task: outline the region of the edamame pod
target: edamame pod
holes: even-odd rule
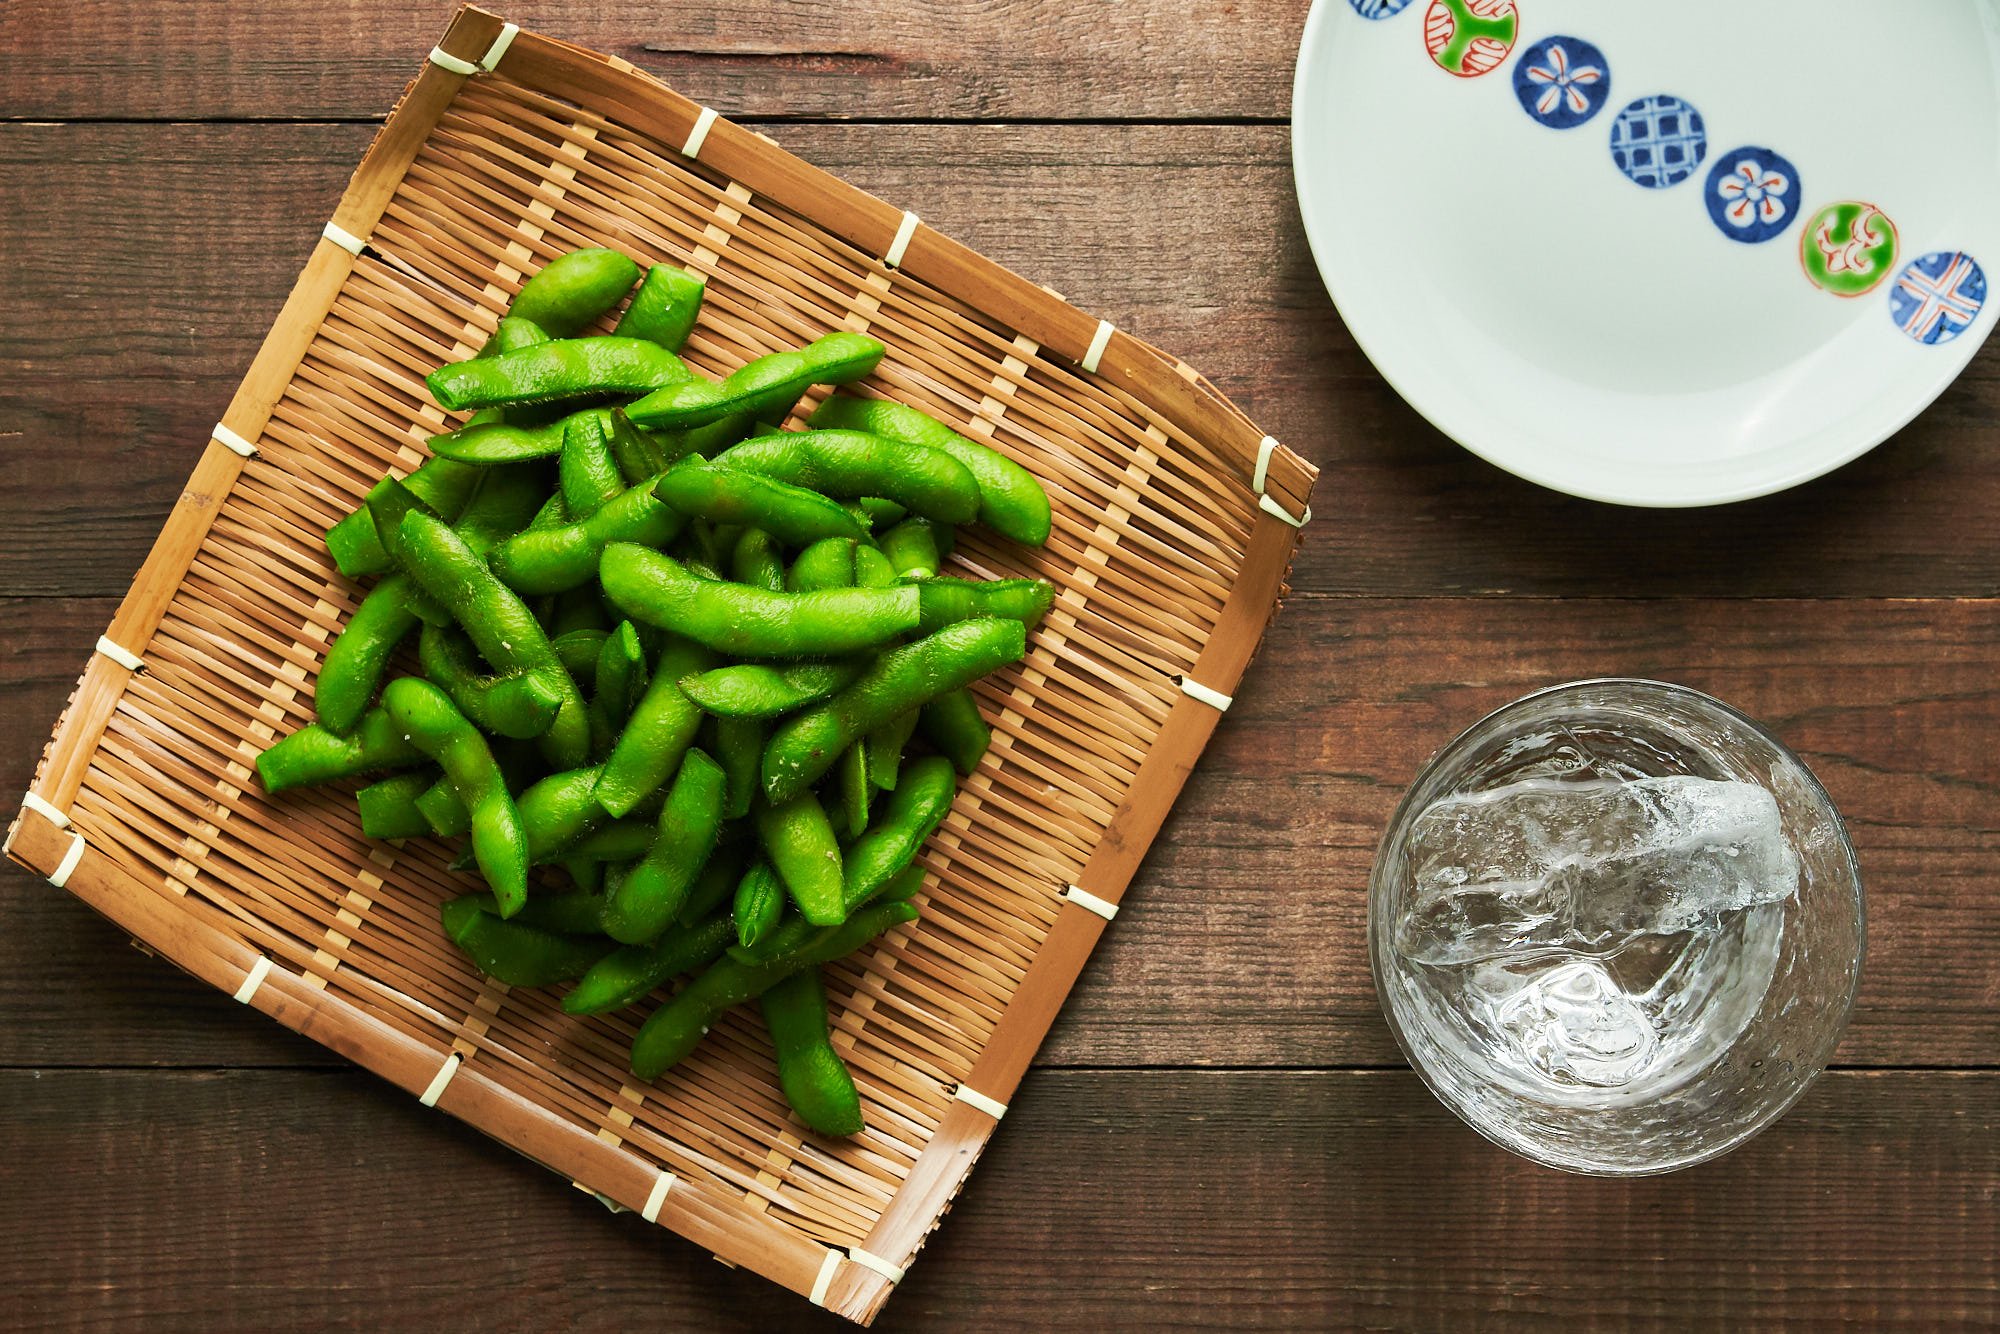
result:
[[[733,900],[732,917],[737,942],[745,949],[752,949],[769,937],[781,919],[786,901],[786,890],[782,881],[768,863],[758,860],[744,875],[738,883]]]
[[[520,405],[601,393],[642,394],[692,380],[692,374],[674,353],[644,339],[603,336],[582,338],[564,338],[488,358],[477,358],[446,365],[425,378],[435,402],[448,411]]]
[[[545,986],[581,975],[614,947],[602,939],[561,934],[494,916],[462,898],[442,904],[441,915],[446,934],[470,957],[481,972],[509,986],[528,988]]]
[[[609,414],[601,410],[576,413],[565,420],[563,445],[559,457],[559,483],[566,510],[573,520],[587,519],[625,489],[624,479],[612,452]]]
[[[423,836],[431,832],[427,821],[416,805],[417,797],[429,787],[436,777],[435,771],[421,770],[390,777],[361,788],[356,795],[363,833],[370,838],[397,839]]]
[[[383,706],[392,720],[404,729],[411,744],[438,762],[471,814],[471,839],[475,859],[506,917],[518,911],[527,895],[528,843],[520,816],[501,771],[483,735],[436,686],[419,678],[405,677],[392,682],[384,689]]]
[[[794,1112],[816,1134],[844,1137],[859,1134],[864,1125],[859,1095],[849,1070],[832,1044],[828,1021],[827,1002],[817,966],[801,970],[769,987],[759,1000],[772,1039],[781,1089]]]
[[[404,515],[400,527],[402,559],[420,586],[453,614],[490,664],[504,673],[541,672],[562,697],[554,720],[540,739],[541,750],[553,766],[566,769],[580,765],[587,756],[590,738],[587,708],[573,681],[563,669],[543,629],[517,594],[493,575],[486,565],[450,528],[419,510]]]
[[[689,749],[662,809],[652,846],[608,896],[602,920],[604,932],[623,943],[638,944],[655,938],[670,925],[715,845],[722,820],[725,779],[722,769],[700,749]]]
[[[843,864],[843,910],[852,912],[912,863],[918,851],[945,818],[956,794],[956,776],[949,761],[940,756],[927,756],[910,762],[875,823],[847,849]]]
[[[830,696],[857,678],[865,664],[853,659],[826,662],[804,662],[786,665],[740,664],[716,669],[682,680],[682,690],[702,709],[717,717],[774,718]]]
[[[613,307],[640,278],[638,265],[619,252],[601,248],[587,248],[568,252],[551,260],[525,281],[509,307],[509,315],[531,321],[555,338],[567,338]]]
[[[829,538],[811,544],[798,554],[786,576],[785,589],[791,592],[808,592],[855,586],[855,563],[857,540],[850,538]]]
[[[697,320],[705,291],[705,280],[682,269],[656,264],[649,269],[613,331],[615,335],[647,339],[677,353],[681,350]]]
[[[949,453],[971,471],[982,493],[978,519],[995,532],[1021,543],[1038,546],[1047,542],[1053,521],[1047,494],[1031,472],[997,450],[962,435],[917,409],[884,400],[837,394],[828,397],[813,414],[809,424],[816,428],[857,429]]]
[[[416,765],[425,754],[410,742],[401,728],[379,706],[368,710],[348,736],[340,736],[318,724],[305,725],[260,753],[255,765],[266,791],[276,793],[289,788],[332,781],[370,772]]]
[[[991,744],[991,729],[982,716],[977,701],[968,687],[940,696],[924,706],[920,712],[919,726],[927,740],[942,754],[946,756],[961,775],[970,776]]]
[[[669,641],[655,665],[652,678],[605,761],[594,789],[596,802],[610,815],[623,816],[663,785],[687,753],[702,719],[701,710],[680,690],[679,681],[711,666],[711,656],[698,645],[677,637]]]
[[[683,522],[679,514],[655,496],[651,479],[624,491],[586,519],[536,531],[523,532],[499,545],[491,555],[492,568],[501,580],[518,591],[529,594],[563,592],[585,586],[596,575],[603,550],[612,542],[633,542],[652,546],[663,545],[679,533]]]
[[[786,579],[785,565],[771,536],[755,526],[741,532],[733,547],[730,565],[730,578],[736,582],[774,592],[784,591]]]
[[[917,726],[919,711],[912,708],[871,731],[864,740],[867,756],[867,768],[871,783],[878,788],[889,791],[897,786],[904,751]]]
[[[606,1013],[637,1003],[672,977],[702,968],[718,959],[735,933],[729,914],[713,914],[687,928],[666,933],[653,943],[620,947],[597,962],[562,999],[562,1007],[566,1013],[581,1015]]]
[[[753,812],[760,844],[807,923],[817,926],[830,926],[844,920],[842,855],[828,817],[817,797],[810,792],[801,792],[780,803],[761,805]]]
[[[468,503],[482,480],[482,470],[444,457],[433,457],[401,479],[389,476],[377,483],[354,511],[336,523],[327,533],[327,545],[339,571],[351,578],[391,571],[395,565],[380,539],[371,506],[391,484],[401,484],[433,511],[448,519],[455,519]]]
[[[1045,581],[1024,579],[979,581],[946,578],[916,581],[920,596],[920,630],[926,634],[955,622],[981,617],[1002,617],[1017,620],[1030,627],[1037,625],[1053,603],[1054,585]]]
[[[808,593],[779,593],[698,578],[678,561],[644,547],[616,542],[605,549],[598,574],[606,595],[626,616],[680,633],[719,651],[749,657],[808,657],[846,654],[873,647],[916,628],[920,615],[916,585],[882,589],[837,589]]]
[[[907,519],[882,534],[879,545],[899,579],[925,579],[937,577],[944,553],[951,547],[951,529],[919,516]]]
[[[504,675],[481,674],[471,643],[458,628],[425,625],[419,638],[419,661],[426,676],[450,695],[460,711],[484,730],[505,737],[531,739],[539,736],[552,725],[563,698],[560,687],[547,672],[520,672]]]
[[[626,411],[641,426],[676,429],[699,426],[730,414],[747,413],[757,418],[789,405],[814,384],[843,384],[869,375],[880,361],[886,348],[878,340],[846,331],[834,331],[801,349],[773,354],[748,363],[720,383],[694,379],[662,388],[631,405]]]
[[[981,493],[973,473],[949,453],[860,431],[816,430],[758,438],[733,446],[717,457],[716,463],[842,498],[884,497],[937,522],[951,524],[971,522],[980,511]]]
[[[740,819],[749,813],[760,786],[761,757],[768,730],[763,719],[744,717],[716,717],[713,722],[717,758],[725,774],[726,788],[724,814],[727,819]]]
[[[1009,619],[983,618],[956,623],[924,638],[881,655],[861,677],[826,702],[780,724],[766,748],[762,767],[765,798],[774,803],[786,802],[818,780],[848,746],[887,721],[938,696],[963,687],[1005,664],[1019,660],[1025,654],[1026,630],[1021,622]]]
[[[314,705],[320,723],[333,732],[344,735],[355,727],[371,701],[397,645],[420,621],[412,605],[413,584],[407,576],[398,573],[383,580],[364,598],[327,650],[315,682]]]
[[[476,421],[450,432],[433,435],[427,443],[435,459],[474,469],[558,456],[564,444],[568,418],[532,425]]]
[[[523,925],[570,935],[599,935],[604,896],[593,892],[534,893],[512,920]],[[497,901],[490,895],[472,895],[463,900],[484,911],[498,915]]]
[[[430,832],[439,838],[452,838],[466,833],[470,827],[470,814],[450,780],[442,777],[424,790],[414,801],[427,824]]]
[[[620,409],[609,410],[609,447],[624,483],[634,485],[658,476],[666,471],[672,460],[657,439],[633,425]]]
[[[751,473],[711,464],[694,455],[659,478],[653,487],[659,499],[686,517],[705,519],[718,524],[745,524],[761,529],[788,546],[804,546],[827,537],[858,537],[866,535],[861,523],[837,503],[816,492]]]

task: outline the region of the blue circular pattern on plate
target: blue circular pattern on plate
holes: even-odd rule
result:
[[[1905,266],[1889,293],[1890,312],[1898,327],[1911,338],[1928,346],[1952,341],[1977,319],[1987,294],[1987,282],[1980,264],[1961,251],[1927,253]]]
[[[1613,122],[1610,140],[1612,157],[1620,170],[1639,185],[1655,189],[1673,186],[1693,174],[1705,157],[1707,145],[1702,115],[1691,104],[1675,96],[1662,94],[1641,98],[1627,105]]]
[[[1408,7],[1412,0],[1348,0],[1357,14],[1366,19],[1375,20],[1387,19],[1398,14]]]
[[[1582,125],[1598,113],[1608,101],[1611,87],[1610,70],[1599,47],[1569,36],[1553,36],[1535,44],[1520,56],[1514,71],[1514,90],[1523,108],[1535,121],[1555,129],[1569,129]]]
[[[1710,217],[1727,238],[1746,243],[1758,243],[1782,234],[1798,213],[1802,195],[1798,171],[1790,161],[1765,146],[1743,146],[1720,156],[1709,171],[1704,198]]]

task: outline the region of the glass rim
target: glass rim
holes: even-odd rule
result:
[[[1828,1068],[1844,1036],[1859,995],[1867,951],[1867,918],[1863,878],[1845,819],[1813,769],[1795,751],[1767,727],[1733,705],[1697,688],[1646,677],[1601,675],[1542,686],[1491,709],[1453,735],[1420,765],[1398,802],[1378,842],[1369,875],[1367,931],[1369,962],[1379,1008],[1407,1063],[1438,1102],[1488,1142],[1529,1162],[1574,1175],[1620,1179],[1661,1175],[1709,1162],[1736,1150],[1780,1120]],[[1857,940],[1849,982],[1838,1009],[1827,1057],[1804,1079],[1736,1134],[1677,1158],[1633,1168],[1556,1161],[1500,1138],[1441,1092],[1426,1066],[1418,1059],[1384,981],[1384,961],[1379,957],[1376,904],[1378,878],[1392,839],[1405,827],[1412,803],[1423,784],[1462,743],[1493,722],[1536,701],[1593,687],[1637,688],[1700,702],[1746,728],[1805,776],[1810,798],[1830,814],[1849,885]]]

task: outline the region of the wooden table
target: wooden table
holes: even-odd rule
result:
[[[1326,301],[1301,235],[1288,171],[1287,92],[1304,5],[1175,0],[794,4],[717,0],[682,8],[615,0],[588,6],[519,4],[509,17],[619,54],[1201,367],[1257,419],[1324,469],[1293,598],[964,1198],[888,1309],[884,1327],[1387,1326],[1990,1324],[2000,1320],[2000,695],[1993,684],[2000,637],[2000,360],[1989,350],[1921,420],[1856,465],[1785,496],[1717,511],[1641,514],[1564,499],[1498,473],[1439,436],[1378,379]],[[1605,672],[1653,675],[1710,689],[1769,723],[1813,764],[1848,817],[1870,889],[1867,982],[1836,1067],[1778,1127],[1725,1161],[1663,1179],[1618,1183],[1568,1178],[1516,1161],[1457,1124],[1408,1072],[1379,1015],[1364,956],[1364,884],[1377,833],[1422,758],[1482,711],[1540,684]],[[472,1133],[150,959],[74,901],[9,867],[0,883],[0,1287],[8,1323],[215,1328],[771,1329],[819,1313],[671,1238],[627,1224]],[[66,695],[370,134],[447,19],[446,7],[8,0],[0,21],[0,468],[4,489],[0,792],[19,793]]]

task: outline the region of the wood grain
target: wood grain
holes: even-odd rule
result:
[[[1987,906],[1992,860],[2000,835],[2000,763],[1987,741],[2000,726],[2000,693],[1990,680],[2000,632],[1994,602],[1812,602],[1453,599],[1399,601],[1302,596],[1289,603],[1039,1058],[1056,1066],[1193,1064],[1304,1066],[1395,1063],[1399,1056],[1380,1019],[1364,953],[1365,885],[1377,838],[1404,786],[1433,750],[1487,710],[1542,684],[1592,674],[1648,674],[1709,689],[1765,721],[1813,765],[1848,818],[1867,884],[1871,934],[1863,995],[1838,1061],[1851,1065],[1991,1066],[2000,1044],[2000,922]],[[0,937],[0,1008],[16,1018],[0,1029],[0,1065],[326,1063],[324,1052],[290,1040],[161,964],[144,962],[89,911],[8,866],[12,930]],[[18,791],[110,603],[31,603],[36,612],[0,698],[0,736],[10,793]]]
[[[918,1260],[879,1328],[1105,1329],[1144,1313],[1148,1328],[1539,1328],[1588,1320],[1647,1330],[1980,1325],[2000,1317],[1993,1257],[2000,1245],[2000,1075],[1830,1074],[1774,1129],[1722,1162],[1669,1177],[1620,1183],[1561,1176],[1511,1158],[1451,1119],[1408,1073],[1153,1072],[1045,1072],[1026,1086],[950,1220]],[[590,1198],[373,1079],[353,1072],[0,1073],[0,1134],[10,1146],[0,1190],[19,1226],[0,1257],[0,1286],[25,1324],[60,1327],[628,1330],[639,1310],[649,1328],[700,1330],[842,1327],[802,1303],[629,1216],[610,1218]]]
[[[1054,0],[787,0],[718,0],[673,8],[627,0],[578,7],[547,0],[488,5],[526,27],[624,58],[728,115],[886,119],[1282,119],[1288,111],[1294,57],[1307,3],[1251,4],[1230,0],[1133,0],[1115,5],[1078,6]],[[444,28],[453,6],[279,3],[209,8],[193,23],[174,8],[85,1],[12,0],[0,13],[0,116],[11,118],[106,117],[157,119],[380,119]]]
[[[1480,593],[1639,596],[1984,596],[2000,585],[2000,443],[1985,425],[2000,411],[2000,352],[1986,350],[1931,411],[1885,446],[1831,477],[1776,498],[1710,511],[1633,512],[1560,497],[1500,473],[1436,433],[1375,376],[1326,301],[1297,227],[1283,129],[1188,126],[1043,127],[795,125],[780,131],[786,145],[892,201],[920,201],[927,221],[1192,362],[1263,424],[1323,468],[1320,513],[1293,574],[1299,590],[1393,596]],[[0,362],[16,372],[0,385],[0,481],[16,499],[0,540],[0,586],[14,593],[97,595],[123,591],[368,138],[368,127],[309,125],[0,125],[0,168],[18,187],[13,229],[23,261],[0,267],[0,299],[12,310],[64,310],[60,329],[25,321],[0,328]],[[147,246],[131,244],[131,219],[144,215],[158,234]]]

